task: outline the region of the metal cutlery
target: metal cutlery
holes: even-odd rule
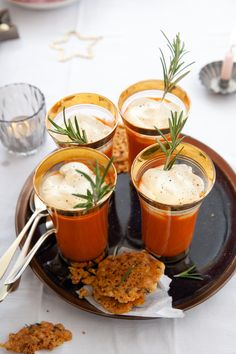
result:
[[[36,205],[35,203],[35,209],[33,213],[26,224],[21,231],[15,240],[3,255],[0,259],[0,280],[5,273],[16,250],[26,233],[34,221],[36,217],[40,214],[44,214],[44,216],[48,215],[48,213],[46,207],[43,203],[38,204]],[[31,196],[31,198],[34,198],[34,192]]]
[[[18,268],[27,254],[29,249],[30,243],[34,234],[34,232],[38,224],[38,223],[42,217],[45,217],[45,214],[38,214],[34,221],[32,225],[29,233],[18,257],[15,263],[14,264],[12,269],[9,274],[5,280],[5,284],[0,288],[0,302],[4,300],[7,295],[12,291],[14,290],[14,283],[8,284],[9,279],[14,275],[14,273]],[[53,228],[53,224],[51,220],[49,220],[45,223],[47,231],[48,230]]]
[[[42,244],[51,234],[55,233],[56,230],[54,228],[45,232],[38,240],[34,246],[31,250],[26,256],[18,265],[7,279],[4,284],[4,285],[8,285],[13,283],[20,278],[22,274],[38,250]]]

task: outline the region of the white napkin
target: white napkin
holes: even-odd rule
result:
[[[168,293],[169,287],[172,280],[168,276],[164,275],[160,278],[156,291],[152,293],[147,295],[145,299],[145,303],[143,305],[133,308],[133,310],[121,315],[134,316],[150,317],[175,318],[180,318],[184,317],[184,313],[182,310],[176,309],[172,307],[172,297]],[[108,314],[112,314],[107,311],[99,304],[95,300],[92,295],[92,286],[84,286],[83,288],[88,289],[89,295],[85,297],[88,302],[101,311]],[[130,249],[122,247],[119,253],[130,251],[135,251]],[[77,293],[79,294],[79,290]]]

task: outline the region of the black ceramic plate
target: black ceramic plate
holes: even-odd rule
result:
[[[179,272],[194,263],[203,277],[202,281],[190,280],[173,278],[170,289],[170,294],[173,299],[173,306],[180,309],[186,310],[201,303],[211,296],[223,286],[233,273],[236,267],[236,244],[235,240],[236,234],[236,176],[227,163],[217,154],[207,146],[192,138],[187,137],[186,141],[197,146],[206,152],[213,159],[216,169],[216,182],[212,191],[203,203],[200,211],[195,230],[194,238],[188,256],[184,261],[173,264],[166,267],[166,273],[170,276]],[[129,174],[120,174],[115,194],[112,200],[109,217],[109,245],[111,250],[123,238],[125,238],[125,244],[133,248],[141,248],[140,211],[136,192],[131,188]],[[77,288],[72,285],[68,277],[67,265],[59,258],[55,237],[53,236],[46,241],[32,261],[30,265],[38,277],[66,301],[83,310],[108,317],[130,319],[146,319],[142,317],[109,315],[100,312],[85,300],[79,299],[76,293]],[[20,194],[16,210],[16,229],[17,235],[31,214],[29,206],[29,199],[32,189],[32,174],[27,180]],[[31,248],[45,229],[45,224],[41,223],[38,227],[32,242]]]

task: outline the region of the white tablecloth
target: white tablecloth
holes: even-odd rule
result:
[[[227,96],[215,96],[208,93],[201,84],[198,78],[199,69],[208,62],[222,59],[228,47],[229,37],[235,23],[236,5],[235,0],[222,1],[152,0],[81,0],[66,8],[44,11],[23,10],[0,0],[0,7],[9,8],[13,22],[17,25],[21,39],[3,42],[0,46],[0,85],[16,82],[29,82],[41,88],[45,95],[48,108],[60,98],[71,93],[84,91],[99,92],[116,102],[121,91],[130,84],[143,79],[162,77],[158,48],[165,44],[159,29],[163,30],[172,38],[179,30],[190,52],[189,58],[196,62],[190,74],[181,84],[191,96],[192,103],[191,114],[185,132],[202,141],[214,149],[236,169],[235,133],[236,129],[236,114],[235,95]],[[236,354],[236,276],[232,278],[218,293],[200,305],[187,312],[183,319],[173,320],[168,319],[141,321],[127,321],[104,318],[83,312],[66,303],[40,282],[29,268],[23,276],[18,290],[8,296],[4,302],[0,304],[0,343],[5,340],[9,332],[14,331],[26,324],[47,320],[54,322],[62,322],[73,331],[73,340],[56,349],[55,353],[85,354],[92,353],[127,354],[133,352],[137,354],[151,353],[170,354]],[[29,174],[41,159],[55,147],[48,136],[47,141],[33,157],[19,157],[10,155],[0,146],[0,255],[15,238],[14,219],[16,201],[23,184]],[[86,35],[101,35],[105,38],[94,48],[95,56],[93,60],[77,59],[64,63],[59,63],[56,59],[57,53],[49,48],[50,43],[68,31],[76,29]]]

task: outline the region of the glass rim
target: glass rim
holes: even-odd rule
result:
[[[139,92],[143,92],[152,90],[156,90],[163,91],[164,87],[164,81],[160,79],[149,79],[145,80],[139,81],[129,86],[124,90],[122,92],[119,97],[118,102],[118,109],[123,121],[126,126],[137,133],[148,136],[159,136],[158,132],[154,129],[137,126],[131,123],[125,118],[123,113],[122,108],[127,99],[135,94]],[[168,93],[173,95],[180,99],[183,103],[186,108],[186,117],[190,109],[191,103],[190,99],[186,91],[179,86],[175,85]],[[160,129],[163,134],[168,134],[170,130],[167,126],[166,128]]]
[[[138,175],[141,169],[148,165],[148,162],[165,156],[161,149],[159,144],[157,143],[149,146],[143,150],[137,155],[132,164],[130,173],[131,175],[131,180],[139,196],[143,199],[149,204],[153,206],[162,210],[166,210],[167,209],[175,211],[182,210],[190,209],[196,205],[201,203],[210,192],[214,185],[216,178],[216,172],[215,167],[213,162],[210,158],[205,152],[194,145],[189,143],[182,142],[176,149],[177,153],[180,152],[178,156],[177,161],[182,158],[188,159],[199,168],[206,177],[208,182],[208,184],[204,193],[198,200],[188,203],[178,205],[163,203],[154,200],[148,197],[143,193],[139,189],[138,182],[140,179]],[[205,162],[203,167],[200,162]],[[151,157],[149,161],[147,157]],[[195,156],[190,156],[193,154]]]
[[[80,147],[97,148],[101,147],[111,140],[115,133],[117,127],[119,123],[119,113],[117,108],[115,104],[111,100],[104,96],[97,93],[87,92],[81,92],[79,93],[75,93],[64,97],[56,102],[47,112],[45,120],[46,128],[48,133],[54,141],[58,146],[67,147],[71,147],[76,146]],[[71,101],[76,97],[88,96],[90,95],[95,98],[95,97],[104,101],[113,108],[113,112],[107,108],[106,108],[101,105],[97,104],[98,106],[102,107],[110,112],[114,118],[115,123],[110,132],[102,138],[98,140],[85,144],[79,144],[75,142],[69,141],[65,142],[60,140],[55,137],[49,129],[49,125],[50,123],[48,119],[49,117],[54,120],[56,114],[54,113],[52,114],[53,110],[56,109],[58,110],[57,113],[63,111],[63,100],[65,104],[65,109],[73,106],[78,103],[75,102],[74,104],[66,106],[67,103]],[[85,103],[79,103],[82,104],[89,104],[89,102]],[[97,105],[96,104],[92,102],[91,105]],[[52,118],[49,116],[52,115],[52,117]]]
[[[49,169],[57,164],[65,162],[66,163],[81,158],[86,158],[85,154],[81,155],[86,151],[92,156],[94,155],[95,160],[101,163],[95,156],[100,157],[100,160],[109,163],[110,159],[103,153],[97,150],[86,147],[80,147],[69,147],[55,150],[44,158],[38,165],[34,171],[33,182],[34,191],[41,201],[45,204],[47,208],[60,214],[66,216],[85,216],[101,208],[108,200],[114,191],[114,189],[107,193],[101,201],[95,206],[94,206],[85,212],[85,209],[79,208],[61,209],[54,206],[51,206],[47,203],[45,201],[40,192],[40,186],[43,178]],[[115,167],[112,162],[110,168],[114,177],[114,181],[112,182],[112,186],[115,187],[117,182],[117,172]],[[72,156],[68,157],[68,161],[66,161],[67,156],[66,156],[68,152],[72,152]],[[80,156],[75,156],[79,153]]]
[[[43,108],[45,105],[45,97],[41,90],[37,87],[31,84],[22,82],[20,83],[14,83],[5,85],[0,87],[0,91],[8,87],[19,86],[27,86],[36,90],[40,95],[42,99],[42,102],[38,110],[33,114],[23,119],[17,120],[4,120],[0,119],[0,123],[11,124],[11,123],[15,123],[24,122],[34,117],[39,114],[39,113]]]

